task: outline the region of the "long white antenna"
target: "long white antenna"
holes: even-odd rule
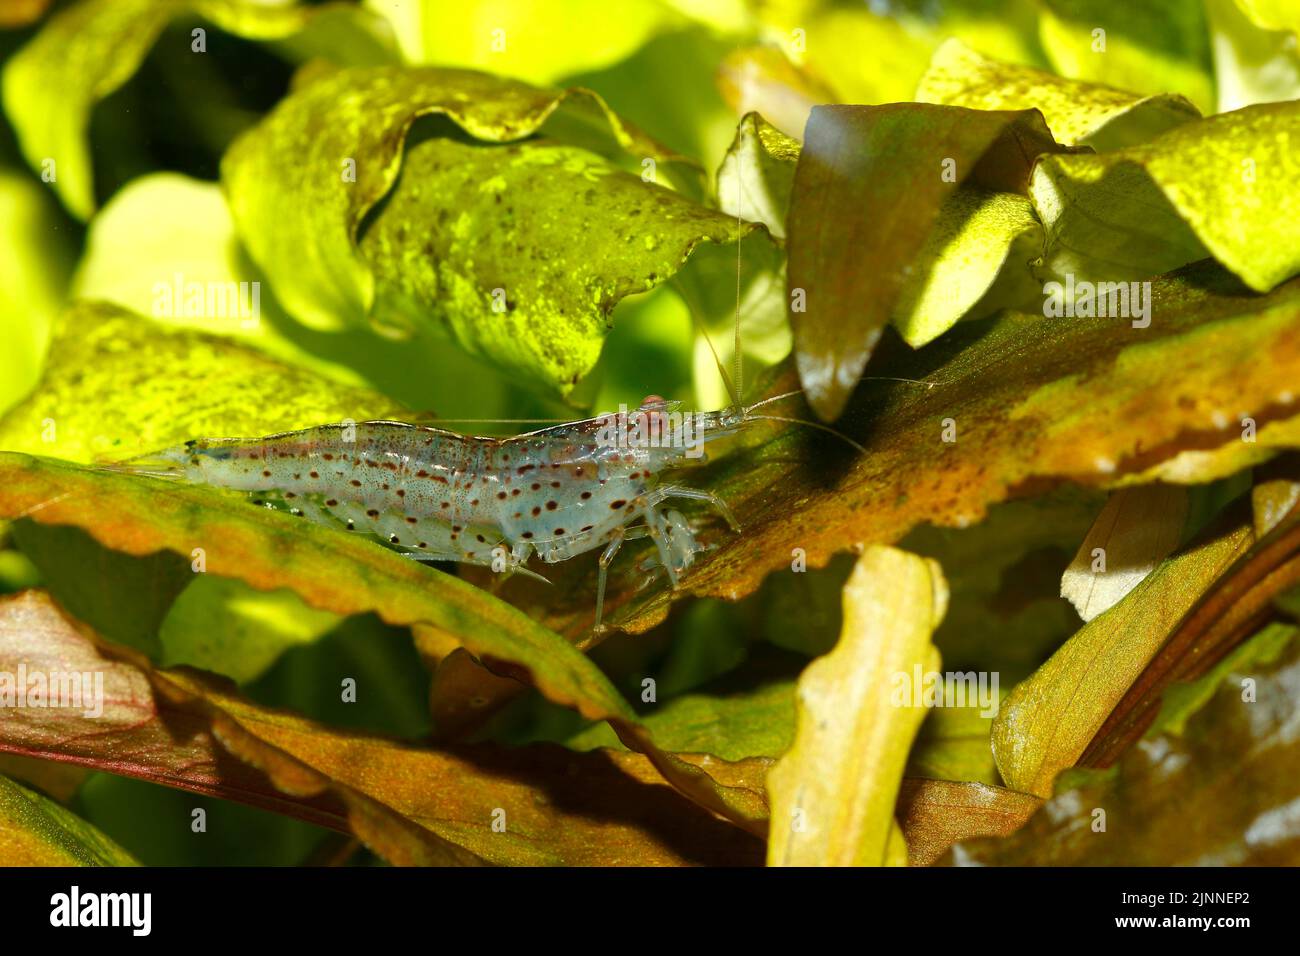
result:
[[[741,349],[741,277],[742,263],[743,221],[741,216],[743,196],[743,184],[737,162],[737,196],[736,200],[737,218],[737,247],[734,346],[735,390],[733,398],[738,407],[743,400],[744,393],[743,372],[743,357]]]

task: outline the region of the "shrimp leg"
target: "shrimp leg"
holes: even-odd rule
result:
[[[598,580],[595,616],[594,633],[601,633],[604,601],[608,573],[608,569],[625,541],[645,537],[651,530],[643,526],[618,528],[599,559],[598,566]]]
[[[649,495],[647,502],[647,508],[653,508],[668,498],[682,498],[703,501],[709,503],[727,522],[733,531],[740,532],[740,526],[728,505],[715,493],[708,491],[682,486],[667,485],[656,489]]]

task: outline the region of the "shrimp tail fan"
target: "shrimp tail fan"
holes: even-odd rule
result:
[[[184,463],[186,459],[186,450],[181,446],[118,461],[100,458],[95,461],[96,468],[117,473],[180,480],[184,478]]]

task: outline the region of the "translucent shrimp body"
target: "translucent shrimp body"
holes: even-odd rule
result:
[[[416,558],[486,565],[500,572],[520,571],[534,552],[545,563],[556,563],[601,547],[597,621],[599,627],[607,568],[625,539],[649,536],[673,585],[701,549],[682,515],[662,509],[665,500],[676,497],[708,501],[735,525],[726,505],[710,492],[660,483],[661,472],[700,458],[699,444],[733,431],[740,421],[729,411],[691,416],[689,434],[663,400],[649,399],[632,415],[588,419],[505,439],[466,436],[436,428],[386,421],[320,426],[263,438],[196,440],[127,467],[131,470],[248,492],[255,502],[283,508],[316,522],[374,535]],[[643,424],[657,425],[646,442],[636,427]]]

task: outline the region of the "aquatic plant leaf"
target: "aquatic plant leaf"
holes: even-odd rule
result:
[[[868,371],[935,383],[864,382],[853,405],[836,426],[869,449],[859,456],[832,439],[792,425],[773,433],[768,423],[754,423],[738,446],[693,478],[726,500],[745,530],[736,536],[701,510],[700,537],[718,549],[700,558],[678,591],[640,591],[641,574],[617,574],[607,599],[607,621],[639,632],[662,620],[671,602],[689,595],[736,599],[753,592],[770,572],[790,573],[793,558],[821,568],[839,551],[898,540],[921,523],[964,529],[982,520],[991,503],[1040,493],[1066,480],[1099,488],[1152,480],[1162,463],[1178,463],[1177,472],[1160,478],[1190,483],[1221,477],[1237,455],[1248,454],[1252,462],[1300,444],[1295,368],[1300,367],[1300,281],[1289,282],[1264,297],[1250,292],[1218,266],[1206,262],[1152,282],[1152,326],[1136,330],[1122,317],[1063,320],[1016,313],[964,324],[917,353],[892,343]],[[590,612],[575,596],[593,593],[594,568],[575,561],[549,590],[511,584],[504,593],[558,629],[577,637],[590,625]],[[1241,412],[1259,425],[1255,443],[1244,441],[1235,419]],[[772,395],[796,386],[789,370],[765,386]]]
[[[1030,67],[1000,63],[981,55],[954,38],[941,45],[917,88],[916,100],[986,110],[1039,109],[1057,141],[1069,145],[1088,145],[1101,152],[1145,141],[1172,127],[1200,118],[1200,112],[1184,97],[1173,93],[1143,96],[1099,84],[1070,79]]]
[[[1028,200],[1019,194],[962,187],[953,192],[944,202],[917,261],[916,272],[904,284],[890,321],[909,345],[920,348],[949,330],[963,317],[979,318],[1007,306],[1023,306],[1041,295],[1041,286],[1027,265],[1041,253],[1044,232]]]
[[[773,681],[750,691],[727,694],[691,693],[668,700],[642,719],[663,748],[676,753],[709,754],[728,761],[738,761],[753,757],[778,758],[788,749],[794,736],[796,708],[794,683],[789,681]],[[617,738],[606,725],[596,725],[565,741],[565,745],[577,750],[618,746]]]
[[[1266,292],[1300,270],[1300,157],[1288,144],[1300,134],[1300,102],[1260,104],[1177,126],[1147,143],[1097,155],[1046,156],[1036,165],[1029,194],[1048,234],[1043,270],[1059,279],[1072,274],[1076,280],[1141,280],[1211,255],[1256,291]]]
[[[6,867],[121,866],[139,865],[129,854],[100,831],[57,803],[0,775],[0,858]]]
[[[716,191],[721,209],[729,215],[764,224],[771,235],[779,239],[785,239],[785,222],[801,143],[782,132],[755,111],[744,115],[737,127],[736,134],[718,171]]]
[[[796,141],[801,139],[808,115],[813,106],[842,101],[811,63],[796,64],[779,48],[768,44],[735,50],[728,54],[718,68],[717,84],[733,113],[747,117],[751,113],[762,114],[773,130]]]
[[[909,866],[928,866],[938,861],[953,844],[978,837],[1009,835],[1021,827],[1043,804],[1041,798],[978,782],[963,782],[907,777],[901,783],[897,810],[898,818],[907,843]]]
[[[1037,111],[984,111],[930,104],[905,103],[880,106],[824,106],[813,109],[798,162],[788,217],[788,284],[796,361],[809,403],[824,421],[839,418],[900,298],[945,204],[961,183],[1001,192],[1022,192],[1036,156],[1060,149]]]
[[[1300,37],[1300,12],[1287,0],[1236,0],[1237,5],[1257,26],[1269,30],[1288,30]]]
[[[1106,500],[1105,492],[1068,483],[1037,495],[994,504],[982,521],[967,527],[918,526],[901,540],[899,547],[935,560],[944,568],[950,591],[948,611],[934,638],[948,671],[985,671],[999,674],[999,691],[1005,691],[1034,671],[1079,625],[1077,613],[1059,597],[1060,576]],[[935,711],[939,723],[947,719],[946,712]]]
[[[316,641],[340,624],[340,616],[308,607],[293,591],[284,590],[261,592],[238,580],[206,574],[198,574],[174,600],[158,631],[162,666],[186,665],[217,673],[242,684],[260,677],[287,650]]]
[[[541,388],[568,392],[596,365],[616,304],[631,294],[647,292],[676,274],[700,243],[734,244],[755,227],[616,168],[591,151],[538,140],[488,147],[435,137],[406,147],[401,179],[358,241],[358,253],[369,268],[375,286],[374,322],[408,331],[432,322],[445,328],[462,348]]]
[[[169,22],[183,18],[212,23],[225,31],[245,38],[271,41],[287,39],[305,31],[348,32],[353,62],[382,62],[393,57],[387,50],[392,34],[385,35],[380,19],[348,3],[313,6],[274,5],[240,0],[82,0],[59,10],[26,46],[7,61],[3,73],[4,112],[15,127],[25,158],[39,172],[47,161],[55,163],[51,184],[71,214],[85,221],[96,209],[87,129],[93,106],[130,80]]]
[[[1181,540],[1189,509],[1188,491],[1183,487],[1152,484],[1131,487],[1114,492],[1100,512],[1061,579],[1061,596],[1069,599],[1086,623],[1116,604],[1176,548]]]
[[[1232,674],[1250,674],[1261,666],[1274,663],[1291,647],[1300,635],[1300,628],[1291,623],[1275,622],[1261,629],[1258,633],[1235,648],[1201,677],[1191,681],[1172,683],[1164,691],[1159,712],[1144,736],[1149,739],[1164,733],[1183,734],[1188,719],[1210,701],[1223,683]]]
[[[27,395],[38,380],[47,349],[50,330],[58,314],[70,270],[71,244],[61,239],[56,231],[58,220],[53,201],[32,179],[7,169],[0,169],[0,338],[5,344],[0,377],[0,414]]]
[[[1165,93],[1182,94],[1205,113],[1214,109],[1214,83],[1210,59],[1209,36],[1204,9],[1200,3],[1167,2],[1139,5],[1118,4],[1110,0],[1040,0],[1039,38],[1055,72],[1067,77],[1153,95]]]
[[[39,570],[41,583],[64,607],[110,639],[127,645],[156,658],[160,655],[159,628],[176,598],[196,578],[188,557],[163,552],[133,558],[105,548],[81,530],[70,527],[44,526],[25,520],[15,521],[13,532],[17,545]]]
[[[551,83],[579,72],[605,67],[624,59],[660,31],[686,20],[670,4],[653,0],[629,0],[615,5],[599,0],[500,0],[487,9],[471,4],[449,5],[438,0],[366,0],[366,6],[389,19],[396,30],[407,63],[474,69],[541,84]]]
[[[292,589],[311,607],[343,615],[372,612],[393,626],[429,625],[449,635],[491,669],[533,685],[549,699],[594,720],[609,720],[628,748],[645,753],[669,781],[709,808],[761,833],[765,824],[757,796],[719,784],[704,771],[662,751],[600,670],[576,648],[523,613],[464,581],[407,559],[372,542],[248,505],[243,497],[204,486],[193,486],[80,467],[20,454],[0,453],[0,518],[30,517],[41,524],[77,526],[107,548],[139,556],[165,550],[188,556],[195,547],[204,547],[207,573],[237,578],[261,590]],[[338,586],[344,567],[349,587]]]
[[[891,548],[873,547],[866,550],[844,588],[844,625],[840,641],[829,654],[811,663],[798,681],[798,713],[794,743],[767,775],[773,824],[769,839],[769,865],[883,865],[890,864],[895,802],[907,755],[926,710],[909,695],[898,700],[898,674],[911,681],[913,669],[926,673],[938,670],[939,659],[930,637],[944,613],[948,595],[941,571],[935,563]]]
[[[1282,101],[1300,97],[1300,53],[1294,33],[1279,29],[1262,29],[1249,18],[1237,0],[1204,0],[1211,34],[1219,113],[1258,103]]]
[[[89,223],[85,248],[71,285],[69,298],[108,301],[171,327],[183,327],[238,339],[293,366],[314,371],[349,386],[363,385],[363,377],[343,362],[322,358],[281,333],[284,319],[268,287],[250,267],[237,238],[226,202],[217,184],[167,172],[141,176],[118,190]]]
[[[918,732],[907,762],[906,773],[910,777],[997,785],[1001,783],[991,747],[991,725],[999,702],[995,698],[987,711],[975,700],[956,698],[957,683],[948,677],[943,684],[943,692],[953,694],[957,706],[938,706],[930,709]]]
[[[1255,541],[1249,523],[1224,521],[1160,564],[1112,608],[1093,619],[1063,645],[1033,676],[1017,685],[1002,706],[993,724],[993,749],[1001,776],[1012,789],[1047,797],[1058,772],[1074,765],[1125,693],[1162,646],[1191,607]]]
[[[647,291],[672,277],[701,242],[732,243],[756,229],[658,184],[678,176],[697,177],[699,170],[619,119],[597,95],[583,89],[547,90],[468,71],[432,68],[344,70],[310,76],[266,118],[237,141],[222,160],[222,176],[240,236],[290,314],[319,329],[367,322],[401,336],[427,327],[444,328],[465,348],[536,385],[565,394],[595,365],[615,304],[630,294]],[[636,164],[637,175],[623,171],[609,157]],[[420,118],[427,118],[407,148],[407,134]]]
[[[1181,736],[1163,734],[1130,749],[1110,771],[1078,771],[1022,828],[1008,838],[975,840],[955,846],[951,860],[958,864],[1030,866],[1056,865],[1095,866],[1293,866],[1300,861],[1300,837],[1294,825],[1294,807],[1300,796],[1300,740],[1294,732],[1300,698],[1300,661],[1294,648],[1272,669],[1251,669],[1228,676],[1211,701],[1189,719]],[[1256,682],[1253,700],[1246,700],[1241,678],[1249,676]]]
[[[663,785],[652,765],[642,755],[613,753],[576,754],[551,746],[505,750],[487,747],[445,751],[421,749],[366,734],[335,729],[246,701],[213,677],[186,669],[158,670],[133,653],[105,643],[65,614],[40,591],[0,599],[0,664],[7,670],[50,668],[102,674],[104,713],[92,718],[72,709],[24,708],[0,725],[0,750],[46,756],[197,793],[231,799],[355,834],[381,856],[396,864],[616,865],[620,864],[755,863],[761,860],[760,841],[694,806]],[[738,764],[699,760],[709,771],[759,793],[766,762]],[[539,787],[554,795],[552,802],[535,799]]]
[[[1244,497],[1231,506],[1219,520],[1235,522],[1249,531],[1254,543],[1195,604],[1118,701],[1081,756],[1080,763],[1086,766],[1109,766],[1144,733],[1158,715],[1165,691],[1177,683],[1197,680],[1275,617],[1286,593],[1300,584],[1300,513],[1290,512],[1262,538],[1255,539],[1251,511]]]
[[[227,338],[162,325],[108,302],[75,302],[60,317],[39,388],[0,419],[0,449],[51,455],[84,463],[102,457],[123,460],[197,438],[255,436],[348,419],[362,421],[394,413],[396,403],[373,390],[335,383]]]

